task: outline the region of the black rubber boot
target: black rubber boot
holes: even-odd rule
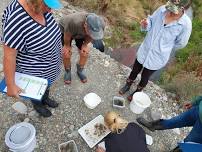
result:
[[[38,104],[34,103],[33,104],[34,109],[42,116],[45,117],[50,117],[52,114],[43,104],[39,103]]]
[[[42,104],[44,105],[48,105],[49,107],[54,108],[58,107],[59,104],[54,100],[50,99],[49,96],[49,90],[50,92],[49,87],[44,94],[42,100]]]
[[[124,94],[128,91],[129,91],[131,86],[133,82],[133,80],[127,79],[126,81],[126,85],[125,83],[124,87],[121,88],[119,92],[119,94],[123,95]]]
[[[164,130],[165,128],[160,124],[161,120],[160,119],[155,121],[152,121],[150,122],[145,119],[141,117],[136,119],[138,123],[149,129],[150,131],[154,132],[156,130]]]
[[[49,107],[54,108],[58,107],[59,104],[54,100],[49,98],[49,96],[47,99],[42,101],[42,102],[44,105],[48,105]]]
[[[66,84],[70,84],[71,82],[71,67],[70,69],[66,69],[64,75],[64,83]]]
[[[81,81],[81,82],[86,83],[87,81],[87,77],[85,75],[83,70],[85,69],[78,64],[76,65],[77,67],[77,74]]]

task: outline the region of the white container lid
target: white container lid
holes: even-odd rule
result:
[[[150,98],[149,97],[146,93],[142,92],[137,92],[133,94],[133,96],[131,104],[135,104],[142,108],[146,108],[150,106],[151,102]]]
[[[101,102],[101,98],[96,94],[94,93],[90,93],[84,96],[84,101],[87,107],[91,109],[93,109]]]
[[[5,138],[5,142],[7,146],[11,149],[15,150],[22,149],[31,143],[35,137],[36,131],[33,125],[29,124],[31,123],[21,122],[23,123],[19,123],[11,127],[7,132]]]

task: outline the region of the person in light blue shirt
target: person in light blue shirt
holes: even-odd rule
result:
[[[172,50],[176,50],[184,48],[187,44],[191,34],[192,28],[192,24],[190,18],[184,13],[186,8],[188,8],[191,4],[191,0],[169,0],[166,4],[160,7],[151,15],[141,21],[141,31],[147,31],[147,34],[137,53],[137,58],[134,63],[132,71],[129,76],[124,87],[120,89],[119,93],[122,94],[126,93],[130,88],[133,82],[136,78],[138,74],[142,71],[141,80],[138,85],[136,90],[127,97],[130,102],[134,93],[140,91],[147,85],[149,78],[155,71],[160,69],[165,66],[169,59]]]

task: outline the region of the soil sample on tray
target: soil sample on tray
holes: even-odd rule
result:
[[[114,99],[114,105],[120,106],[124,106],[124,104],[122,100],[118,99]]]
[[[63,152],[78,152],[76,148],[74,143],[73,142],[69,142],[69,143],[61,145],[60,147],[60,151]]]

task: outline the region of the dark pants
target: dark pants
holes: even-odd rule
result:
[[[136,59],[129,77],[130,80],[135,80],[138,74],[142,71],[141,77],[141,81],[139,83],[139,87],[144,88],[147,84],[150,77],[156,70],[150,70],[146,68],[142,67],[144,66],[138,62],[137,59]]]
[[[75,39],[76,45],[79,49],[80,51],[81,49],[81,48],[85,40],[86,39],[82,38],[80,39]],[[61,42],[62,40],[62,44],[64,47],[64,34],[62,32]],[[71,44],[71,43],[73,39],[71,39],[70,46]]]
[[[191,131],[188,135],[184,140],[186,142],[192,142],[201,143],[202,145],[202,124],[199,117],[199,107],[197,106],[195,106],[188,110],[189,111],[184,112],[177,116],[167,120],[162,120],[161,123],[165,129],[170,129],[186,127],[193,127]]]

